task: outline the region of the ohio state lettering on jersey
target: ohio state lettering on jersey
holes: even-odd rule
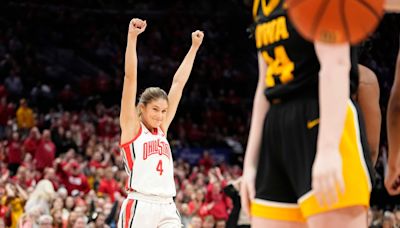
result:
[[[170,159],[171,155],[171,153],[170,148],[168,143],[163,142],[158,139],[159,140],[154,140],[149,142],[145,142],[143,145],[143,160],[145,160],[150,156],[154,154],[163,155]]]
[[[125,169],[129,177],[127,184],[127,189],[130,191],[136,191],[143,194],[154,195],[169,197],[173,197],[176,195],[175,184],[173,174],[173,161],[170,146],[165,135],[160,128],[156,129],[154,133],[150,132],[141,122],[141,127],[137,136],[129,142],[125,143],[120,146],[121,153],[123,157]]]

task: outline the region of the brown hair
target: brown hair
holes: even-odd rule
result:
[[[158,87],[150,87],[146,89],[145,90],[141,95],[140,94],[137,110],[138,115],[141,116],[141,111],[139,107],[140,104],[142,104],[145,106],[149,103],[154,100],[161,99],[159,98],[164,99],[168,102],[168,96],[166,92],[162,89]]]

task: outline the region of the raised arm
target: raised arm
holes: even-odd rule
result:
[[[168,95],[168,99],[169,103],[166,118],[162,124],[162,130],[166,133],[174,117],[179,103],[182,95],[183,89],[190,75],[194,62],[197,52],[202,42],[204,35],[202,31],[197,30],[191,34],[192,39],[192,44],[188,52],[174,76],[172,84]]]
[[[145,21],[135,18],[130,21],[128,35],[127,40],[127,44],[125,56],[125,75],[122,95],[121,104],[120,120],[121,132],[121,143],[124,143],[132,139],[137,133],[139,129],[140,125],[139,118],[136,111],[135,101],[136,97],[137,87],[137,54],[136,49],[137,39],[138,35],[142,33],[145,29],[147,25]]]

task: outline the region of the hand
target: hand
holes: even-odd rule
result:
[[[217,180],[217,178],[213,172],[213,169],[210,169],[208,175],[210,184],[211,183],[215,183]]]
[[[131,20],[129,26],[129,30],[128,34],[133,36],[136,37],[140,34],[145,30],[147,26],[147,22],[145,20],[137,19],[139,18],[135,18]]]
[[[62,162],[61,158],[56,158],[54,161],[55,164],[57,165],[61,163]]]
[[[11,184],[6,184],[5,188],[7,196],[8,197],[13,198],[11,197],[15,197],[15,190],[14,192],[13,188]]]
[[[233,181],[232,182],[232,186],[237,190],[235,191],[240,191],[241,185],[242,177],[239,177],[239,178]]]
[[[212,209],[214,207],[215,203],[216,202],[212,202],[207,205],[207,209],[208,211]]]
[[[196,48],[199,48],[202,43],[204,35],[203,31],[197,30],[196,31],[192,33],[192,46]]]
[[[338,189],[340,194],[344,194],[345,188],[344,179],[342,169],[342,159],[339,151],[336,149],[326,148],[328,149],[318,149],[317,153],[312,169],[312,188],[319,204],[322,207],[326,206],[329,207],[336,203],[338,200]]]
[[[400,162],[398,158],[397,161],[392,164],[392,163],[390,160],[390,156],[389,158],[388,167],[386,176],[385,177],[385,186],[387,190],[390,195],[396,195],[400,194]]]
[[[246,214],[250,217],[251,216],[250,211],[251,201],[254,200],[255,196],[255,187],[256,169],[253,167],[249,167],[251,168],[246,168],[244,169],[244,173],[242,177],[242,180],[240,188],[241,204],[242,208]]]
[[[218,178],[221,182],[224,178],[219,167],[216,167],[215,170],[215,174],[217,178]]]

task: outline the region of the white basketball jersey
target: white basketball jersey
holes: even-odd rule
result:
[[[173,171],[173,161],[170,147],[165,135],[159,127],[154,134],[150,131],[141,123],[141,127],[137,136],[129,142],[121,145],[121,151],[124,161],[125,169],[129,176],[127,186],[129,190],[148,195],[155,195],[165,197],[174,197],[176,193]]]

